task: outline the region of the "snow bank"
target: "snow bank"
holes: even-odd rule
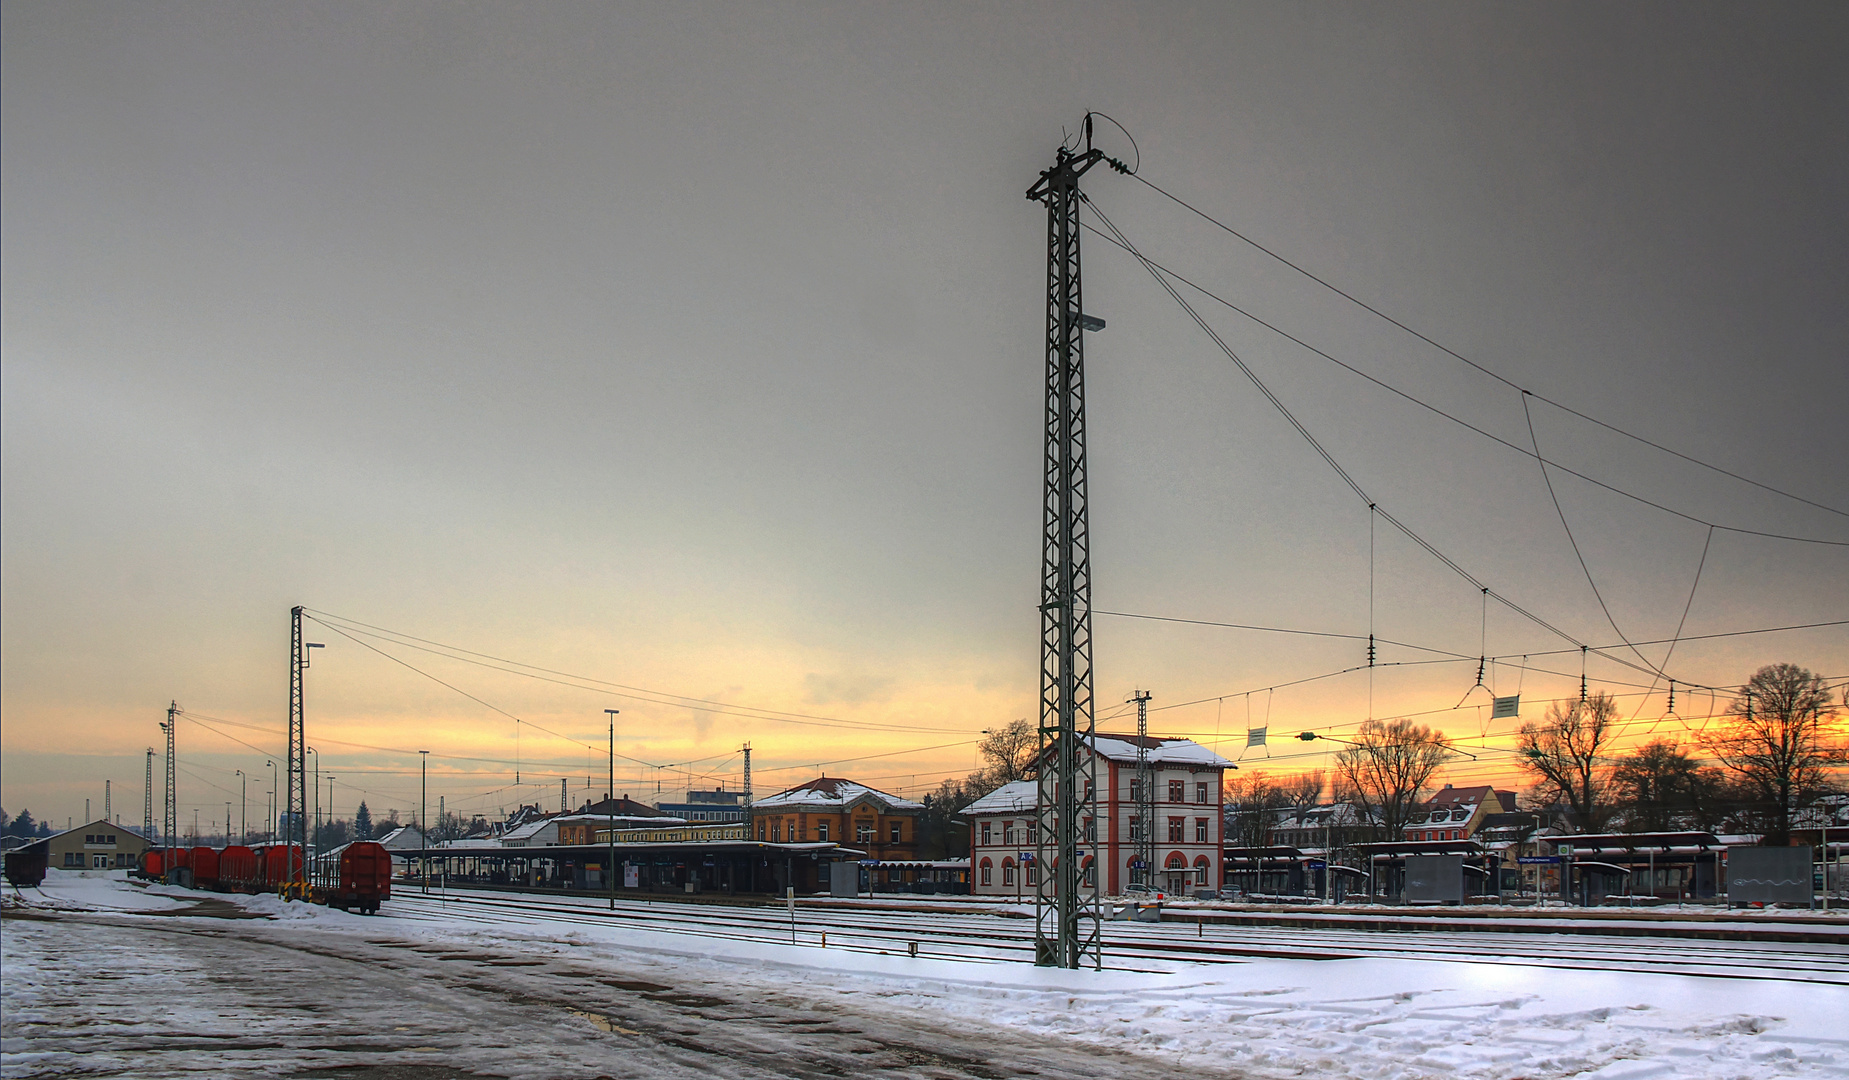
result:
[[[64,910],[127,911],[171,910],[189,905],[189,901],[136,887],[128,883],[126,870],[110,871],[105,874],[94,871],[74,872],[51,868],[40,888],[19,890],[18,902],[24,905]],[[13,894],[9,890],[8,897],[12,901]]]

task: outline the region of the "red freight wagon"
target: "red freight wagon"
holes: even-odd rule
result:
[[[203,889],[216,889],[219,870],[219,856],[217,850],[210,847],[198,846],[191,849],[190,856],[190,866],[193,872],[192,887]]]
[[[165,868],[165,862],[162,851],[158,849],[151,848],[143,852],[140,862],[139,870],[140,874],[144,879],[157,880],[164,876]]]
[[[382,901],[389,898],[393,859],[380,843],[369,841],[357,841],[317,859],[313,887],[315,899],[342,910],[356,909],[363,914],[377,912]]]
[[[302,850],[298,845],[272,844],[262,847],[262,887],[267,891],[280,890],[286,883],[300,879],[303,872]]]
[[[166,851],[171,861],[171,865],[166,868],[169,872],[178,869],[188,869],[191,865],[189,848],[167,848]]]
[[[231,845],[219,852],[218,887],[225,891],[253,893],[261,888],[257,854],[249,846]]]

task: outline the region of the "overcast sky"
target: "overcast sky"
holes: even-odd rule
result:
[[[469,650],[667,694],[808,715],[804,724],[690,710],[491,671],[366,639],[503,714],[312,623],[308,739],[336,775],[335,810],[416,806],[416,749],[433,750],[430,802],[490,811],[603,786],[604,708],[619,708],[619,789],[737,781],[750,740],[761,793],[814,775],[814,766],[909,793],[971,766],[980,729],[1033,713],[1036,702],[1045,217],[1023,199],[1089,108],[1120,120],[1138,142],[1142,176],[1511,382],[1699,459],[1838,510],[1849,509],[1849,16],[1838,5],[5,5],[3,110],[3,792],[60,825],[115,780],[114,811],[139,822],[144,750],[171,699],[200,719],[181,724],[181,816],[218,817],[281,748],[293,603]],[[1128,256],[1086,241],[1086,305],[1110,324],[1088,346],[1095,601],[1104,610],[1367,635],[1368,509]],[[1345,730],[1372,714],[1426,715],[1458,737],[1502,746],[1473,689],[1480,652],[1497,693],[1521,691],[1525,718],[1578,688],[1578,656],[1518,657],[1573,646],[1505,608],[1383,525],[1375,532],[1372,630],[1473,659],[1248,692],[1364,663],[1364,644],[1105,617],[1097,619],[1102,714],[1142,686],[1160,730],[1224,739],[1247,728]],[[1580,642],[1619,640],[1588,584],[1534,463],[1205,301],[1203,313],[1377,503],[1474,575]],[[1635,641],[1849,619],[1849,550],[1708,529],[1556,473],[1567,523],[1622,633]],[[1085,180],[1095,203],[1151,256],[1317,347],[1509,441],[1529,444],[1522,395],[1334,296],[1148,189],[1100,169]],[[1547,457],[1714,524],[1849,541],[1849,518],[1721,477],[1530,399],[1535,437]],[[1724,686],[1783,659],[1849,677],[1844,626],[1679,644],[1667,668],[1680,680]],[[1594,656],[1592,684],[1640,696],[1651,679]],[[1505,773],[1506,755],[1453,766],[1459,782]],[[1663,687],[1625,714],[1660,718]],[[1129,159],[1123,135],[1100,130],[1100,145]]]

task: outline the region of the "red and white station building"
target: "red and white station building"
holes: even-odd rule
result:
[[[1092,803],[1099,861],[1103,863],[1102,882],[1094,867],[1087,867],[1086,884],[1109,895],[1122,895],[1133,882],[1178,895],[1217,887],[1222,878],[1223,777],[1234,764],[1187,738],[1143,738],[1154,782],[1154,850],[1157,870],[1151,876],[1133,870],[1141,824],[1136,794],[1138,736],[1100,734],[1087,742],[1082,752],[1096,757],[1098,790]],[[971,823],[971,890],[974,895],[1033,897],[1038,875],[1030,857],[1038,841],[1034,824],[1037,791],[1035,781],[1013,781],[969,805],[961,815]]]

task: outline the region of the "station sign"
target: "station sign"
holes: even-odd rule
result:
[[[1562,861],[1559,856],[1519,856],[1516,861],[1523,865],[1551,865],[1558,864]]]
[[[1314,870],[1325,869],[1327,865],[1325,861],[1315,860],[1307,862],[1307,867]]]

